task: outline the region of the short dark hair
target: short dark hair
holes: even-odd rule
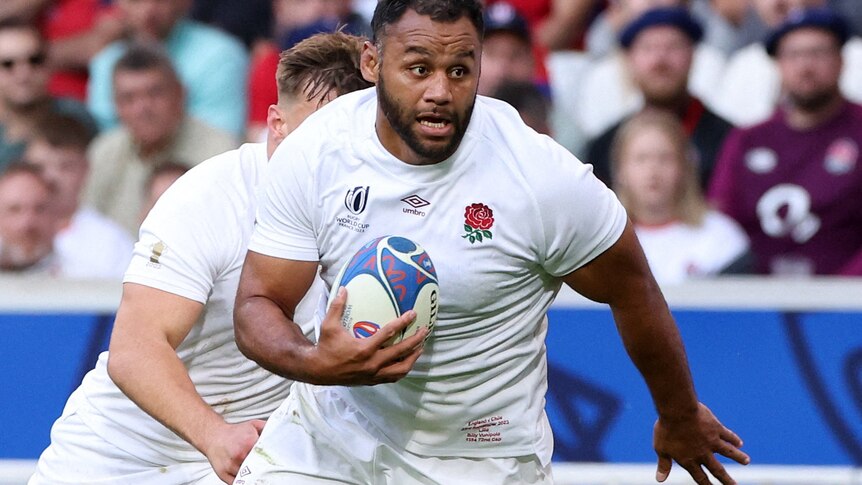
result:
[[[380,0],[375,9],[371,23],[374,43],[377,43],[385,33],[386,27],[397,22],[408,10],[412,10],[421,15],[430,17],[433,21],[447,23],[454,22],[466,16],[477,30],[480,40],[484,35],[484,17],[482,3],[478,0]]]
[[[117,60],[113,72],[115,76],[117,72],[124,71],[139,72],[157,69],[162,71],[171,76],[175,81],[179,82],[179,78],[173,63],[171,59],[164,48],[157,44],[153,43],[132,43],[128,47],[123,55]]]
[[[32,138],[34,140],[43,140],[53,147],[62,148],[69,148],[85,152],[95,136],[95,133],[85,124],[78,119],[72,116],[64,114],[51,114],[41,121],[37,127]]]
[[[351,92],[373,86],[373,84],[363,78],[360,68],[360,60],[362,48],[365,38],[339,32],[318,34],[308,38],[281,53],[276,75],[279,96],[298,96],[304,94],[307,100],[326,95],[333,91],[339,96]]]

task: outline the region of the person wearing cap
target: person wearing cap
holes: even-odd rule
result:
[[[669,7],[647,10],[621,31],[619,41],[624,50],[626,68],[642,98],[642,111],[655,110],[671,113],[680,120],[691,143],[698,176],[701,186],[705,186],[724,138],[732,128],[731,124],[711,111],[700,99],[689,92],[688,83],[693,61],[695,47],[704,32],[685,7]],[[610,186],[610,147],[621,125],[631,117],[634,112],[606,130],[588,143],[586,162],[593,164],[595,174]]]
[[[483,53],[481,61],[481,75],[479,80],[478,93],[484,95],[489,95],[496,90],[499,85],[505,81],[520,82],[533,82],[535,65],[530,34],[526,22],[510,4],[504,3],[498,3],[485,10],[485,32]]]
[[[619,42],[624,38],[631,41],[642,32],[658,26],[673,26],[685,33],[691,39],[693,52],[688,83],[690,92],[712,107],[712,94],[724,68],[725,56],[715,47],[698,42],[703,34],[698,34],[695,39],[691,37],[694,22],[690,16],[666,18],[652,15],[645,16],[646,12],[663,7],[668,8],[687,9],[685,1],[649,0],[639,3],[631,2],[633,17],[620,32],[617,40],[620,48],[608,55],[592,61],[583,75],[580,92],[576,96],[573,109],[578,124],[588,139],[595,138],[627,115],[637,111],[642,107],[644,101],[641,93],[628,70],[625,45]]]
[[[713,104],[716,111],[737,126],[750,126],[763,121],[770,117],[781,95],[781,82],[779,72],[772,57],[768,54],[762,37],[761,42],[751,44],[739,50],[728,58],[725,70],[715,92]],[[829,4],[828,0],[792,0],[781,2],[770,0],[752,0],[752,4],[767,32],[777,30],[793,15],[798,16],[801,9],[824,8]],[[840,78],[840,89],[848,99],[862,103],[862,39],[853,35],[845,44],[842,51],[845,67]]]
[[[776,59],[784,95],[769,120],[752,127],[732,130],[723,148],[710,186],[709,197],[716,207],[737,220],[748,234],[755,258],[755,271],[762,274],[787,275],[862,275],[859,263],[862,258],[862,168],[859,155],[862,144],[862,105],[848,101],[841,93],[839,81],[843,63],[841,50],[849,35],[849,29],[843,19],[828,9],[810,9],[794,14],[769,34],[765,43],[766,51]]]

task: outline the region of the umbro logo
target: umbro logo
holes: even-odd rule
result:
[[[426,213],[417,209],[428,206],[431,203],[416,194],[414,194],[404,198],[400,200],[412,207],[410,208],[402,208],[402,212],[423,217],[427,214]]]
[[[409,205],[414,208],[424,207],[431,204],[427,201],[419,196],[414,194],[409,196],[402,199],[401,200]]]

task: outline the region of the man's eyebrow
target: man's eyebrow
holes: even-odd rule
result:
[[[425,56],[430,56],[433,54],[429,50],[423,47],[413,45],[415,46],[410,46],[405,49],[405,53],[410,54],[410,53],[414,53],[419,54]]]
[[[455,53],[456,57],[463,58],[474,58],[475,56],[475,50],[473,49],[466,49]]]

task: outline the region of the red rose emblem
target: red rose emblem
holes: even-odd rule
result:
[[[474,229],[490,229],[494,223],[493,212],[489,207],[481,203],[475,203],[465,208],[465,223]]]
[[[481,242],[487,239],[492,239],[493,235],[489,229],[493,226],[494,222],[493,212],[491,208],[481,203],[473,203],[465,208],[465,223],[464,227],[465,233],[462,238],[468,239],[470,243]]]

